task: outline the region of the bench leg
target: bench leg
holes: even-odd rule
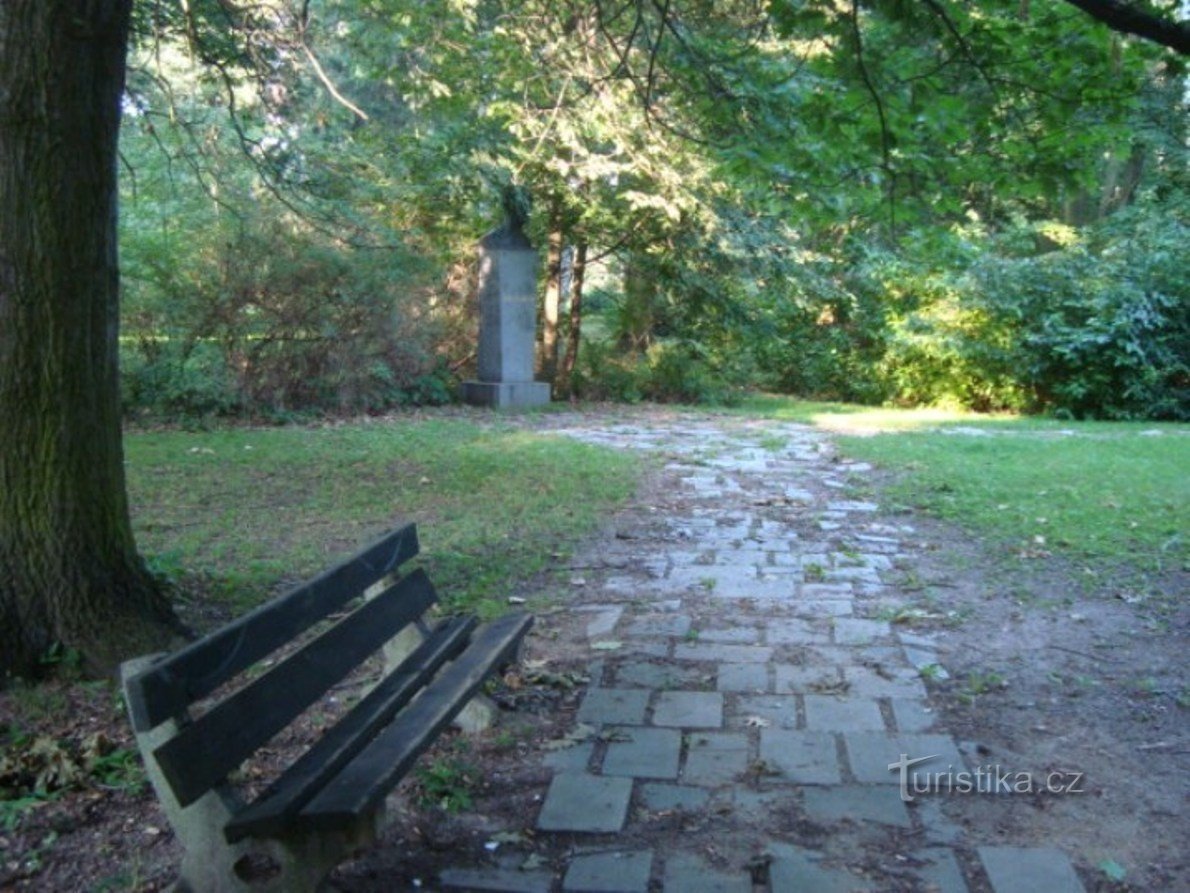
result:
[[[241,805],[232,791],[222,787],[213,789],[188,806],[180,806],[153,756],[154,750],[177,733],[178,721],[170,720],[149,731],[136,733],[136,740],[149,778],[170,824],[185,850],[175,890],[186,893],[313,893],[334,867],[353,853],[376,840],[383,822],[383,808],[345,831],[296,833],[279,839],[248,840],[228,845],[222,830]],[[140,659],[123,664],[121,674],[124,679],[136,673],[149,659]]]

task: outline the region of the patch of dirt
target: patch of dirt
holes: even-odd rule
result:
[[[905,594],[927,615],[951,616],[948,622],[921,625],[941,642],[940,663],[950,678],[927,673],[931,697],[971,764],[1007,770],[1011,787],[1022,772],[1062,787],[1074,784],[1078,792],[941,797],[944,810],[983,844],[1061,847],[1079,864],[1091,889],[1153,891],[1190,889],[1190,867],[1185,846],[1188,831],[1186,778],[1190,777],[1190,691],[1184,658],[1190,643],[1190,610],[1184,601],[1190,582],[1184,571],[1149,580],[1142,594],[1106,580],[1090,580],[1083,570],[1055,556],[1022,557],[1008,548],[975,543],[953,528],[916,517],[919,556],[903,583]],[[1118,882],[1109,875],[1124,871]]]

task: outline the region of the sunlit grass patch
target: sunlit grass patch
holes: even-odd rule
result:
[[[484,427],[466,419],[401,420],[328,426],[131,434],[125,439],[137,540],[153,565],[168,575],[202,575],[209,589],[241,609],[322,569],[400,522],[418,522],[424,562],[449,605],[496,614],[516,582],[556,562],[611,508],[630,496],[635,487],[640,463],[616,451],[498,426]]]
[[[1031,561],[1058,553],[1082,562],[1091,573],[1106,569],[1145,573],[1187,570],[1190,563],[1190,426],[1159,423],[1081,422],[946,410],[874,408],[765,396],[750,399],[743,411],[770,418],[807,423],[839,434],[845,453],[898,472],[884,500],[955,522]]]

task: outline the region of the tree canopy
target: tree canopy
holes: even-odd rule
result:
[[[68,3],[21,0],[0,11],[0,192],[6,225],[0,268],[0,412],[27,421],[28,449],[6,451],[10,501],[0,502],[3,621],[15,634],[5,668],[26,669],[38,650],[59,639],[105,662],[86,618],[119,613],[170,629],[172,621],[133,547],[119,470],[118,351],[124,414],[190,418],[242,413],[281,421],[306,412],[380,410],[400,404],[445,402],[474,362],[473,244],[498,221],[509,190],[528,199],[531,235],[544,251],[540,372],[560,396],[724,400],[744,386],[867,401],[936,402],[1099,416],[1181,418],[1189,414],[1190,286],[1180,257],[1187,235],[1186,25],[1174,0],[995,0],[980,5],[949,0],[563,0],[315,0],[98,2],[89,25],[72,22]],[[83,523],[110,537],[97,545],[79,526],[50,528],[83,493],[37,443],[55,443],[77,458],[96,437],[105,444],[106,516]],[[67,278],[94,340],[82,346],[35,325],[63,297]],[[34,147],[69,147],[91,172],[66,196]],[[108,549],[119,566],[51,580],[18,555],[33,549],[42,568]],[[55,92],[70,68],[101,73],[91,112]],[[80,395],[101,413],[58,412],[49,435],[40,410],[63,394]],[[56,495],[31,517],[19,488],[45,478]],[[118,182],[123,292],[118,339],[114,212]],[[70,39],[52,54],[25,51],[57,28]],[[30,347],[74,344],[55,366]],[[58,246],[40,258],[16,250],[22,243]],[[42,95],[45,113],[20,105]]]

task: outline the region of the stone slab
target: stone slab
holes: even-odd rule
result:
[[[924,700],[904,699],[892,699],[890,703],[898,731],[902,733],[914,733],[931,731],[939,721],[939,717]]]
[[[753,627],[731,627],[716,629],[700,629],[696,639],[701,642],[731,644],[755,645],[759,643],[760,635],[759,630]]]
[[[645,662],[627,662],[619,665],[616,671],[616,684],[621,687],[636,686],[653,689],[691,688],[699,687],[709,681],[709,677],[700,669],[681,665]]]
[[[741,733],[695,733],[688,736],[688,745],[686,761],[681,778],[688,784],[714,787],[729,783],[748,769],[749,745],[747,734]]]
[[[926,889],[932,893],[969,893],[969,889],[960,866],[953,851],[940,847],[917,851],[910,854],[910,861],[918,865],[914,871],[922,880]]]
[[[853,666],[845,668],[844,674],[849,684],[849,690],[852,695],[870,698],[891,698],[924,700],[927,696],[926,690],[919,676],[912,668],[895,664],[881,664],[880,673],[869,667],[859,667]]]
[[[536,825],[540,830],[551,831],[606,833],[617,832],[623,827],[632,793],[631,778],[601,777],[583,773],[558,773],[551,782]]]
[[[653,858],[652,851],[623,851],[580,854],[571,861],[563,882],[563,893],[647,893]]]
[[[681,742],[681,733],[674,729],[635,727],[619,727],[609,730],[607,750],[604,758],[602,770],[604,775],[673,779],[677,779]]]
[[[891,636],[891,628],[888,622],[857,618],[839,618],[834,621],[834,639],[837,645],[865,645],[879,639]]]
[[[820,732],[777,729],[762,729],[760,739],[760,758],[767,767],[776,771],[789,780],[802,784],[841,784],[841,774],[838,761],[836,741],[833,735]]]
[[[822,865],[823,854],[789,844],[771,843],[768,851],[772,858],[770,865],[770,882],[772,891],[812,891],[816,893],[853,893],[858,889],[869,889],[869,883],[843,869]]]
[[[733,664],[729,663],[720,665],[717,676],[717,689],[722,692],[766,692],[768,688],[768,669],[765,664],[757,663]]]
[[[724,662],[736,663],[767,662],[772,658],[772,648],[764,646],[705,643],[685,643],[674,646],[674,658],[678,660]]]
[[[716,871],[705,862],[697,857],[677,852],[666,859],[663,890],[684,893],[753,893],[753,886],[750,872],[742,868],[735,872]]]
[[[846,732],[855,731],[882,731],[885,727],[879,704],[873,700],[850,697],[838,697],[830,695],[806,694],[804,698],[806,725],[809,730]]]
[[[675,614],[662,615],[639,618],[629,625],[625,631],[628,636],[657,638],[678,637],[684,636],[691,629],[691,618],[685,615]]]
[[[1055,848],[979,847],[978,853],[995,893],[1035,893],[1040,890],[1049,893],[1085,893],[1085,889],[1074,870],[1067,856]]]
[[[797,693],[826,693],[845,690],[843,680],[837,667],[831,665],[815,664],[806,665],[776,664],[774,670],[775,691],[780,694]]]
[[[808,816],[818,822],[830,824],[843,821],[866,821],[906,828],[912,825],[909,813],[897,790],[884,786],[843,785],[836,787],[809,787],[805,789],[803,804]]]
[[[797,727],[798,719],[798,710],[797,697],[790,695],[742,695],[737,699],[731,725],[735,728],[756,727],[782,729],[793,729]]]
[[[697,729],[698,728],[721,728],[723,720],[723,695],[717,692],[687,691],[664,691],[657,694],[654,704],[652,719],[653,725],[660,726]]]
[[[643,723],[650,695],[648,690],[600,688],[588,690],[578,711],[577,718],[580,722],[596,724],[634,724]]]
[[[884,735],[877,733],[854,732],[844,735],[851,771],[858,782],[896,785],[900,783],[900,771],[888,768],[906,755],[909,760],[928,757],[933,758],[908,770],[911,775],[930,774],[952,770],[956,772],[966,768],[953,739],[946,735]]]

